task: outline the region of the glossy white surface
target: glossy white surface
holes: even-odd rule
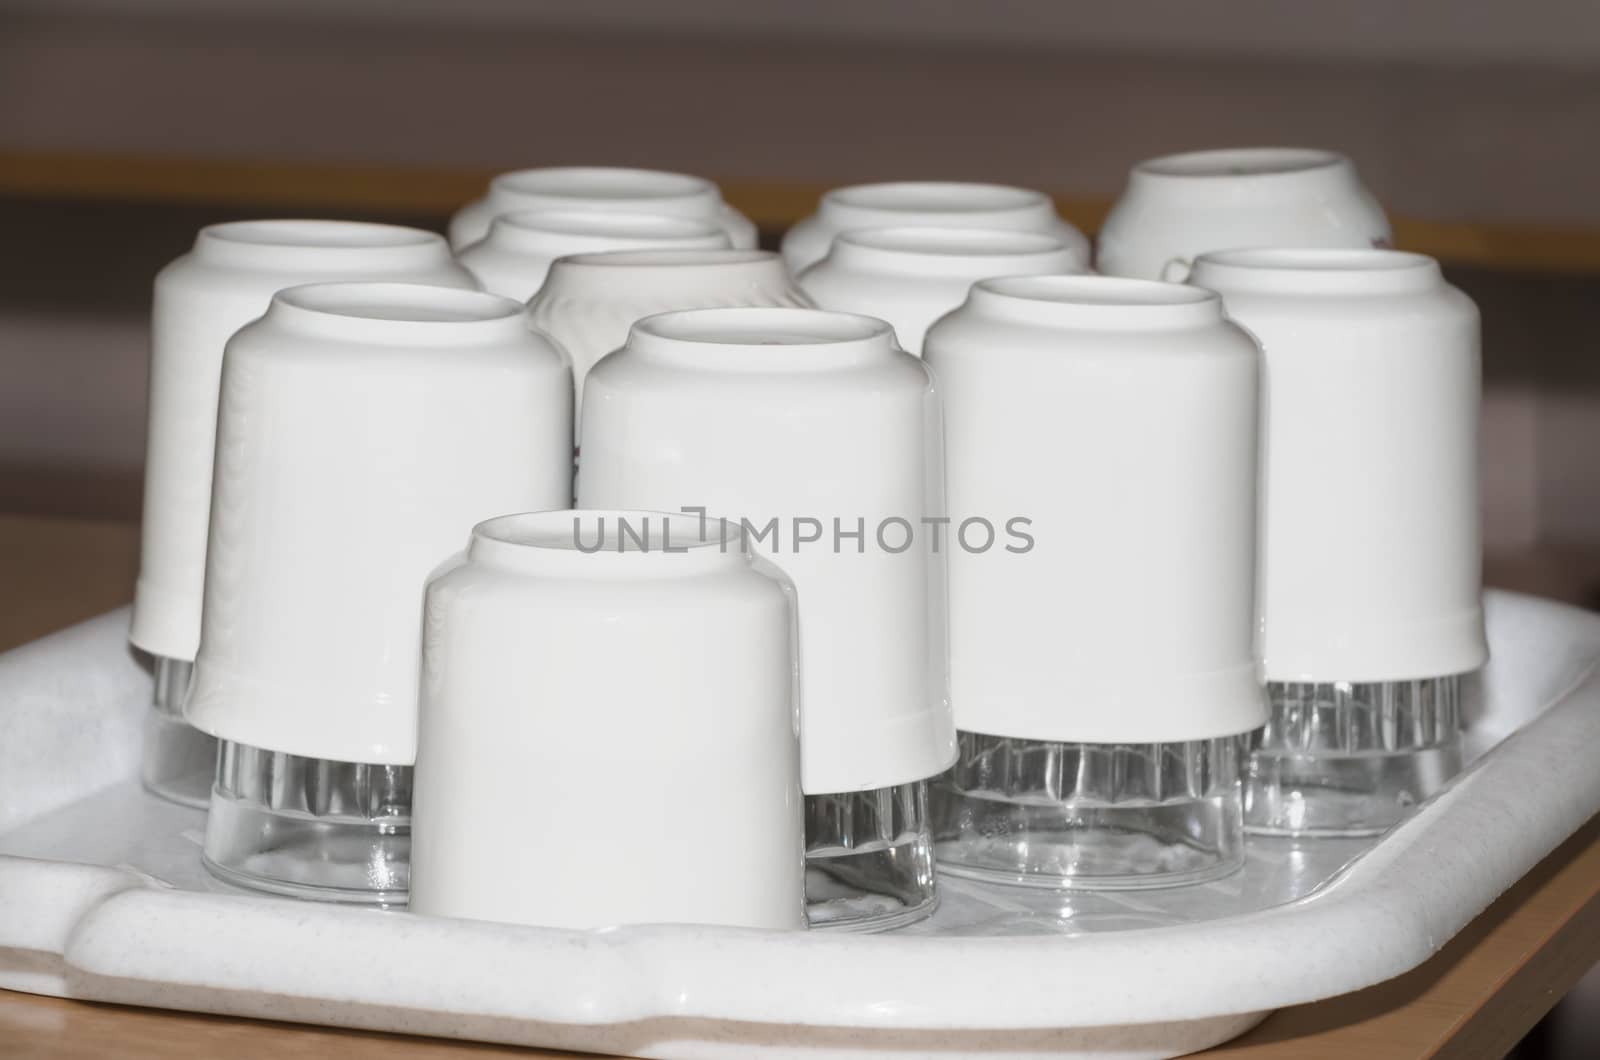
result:
[[[1005,549],[950,551],[951,693],[958,729],[992,735],[1078,743],[1182,742],[1246,732],[1267,720],[1253,651],[1259,349],[1245,332],[1224,320],[1219,297],[1194,287],[1096,276],[1046,276],[980,281],[963,306],[930,329],[923,352],[945,398],[948,504],[952,519],[1024,520],[1032,546],[1008,535]]]
[[[235,331],[265,313],[273,293],[283,288],[319,280],[384,280],[476,287],[474,278],[451,260],[446,242],[434,233],[396,226],[319,220],[267,220],[218,224],[200,230],[192,250],[165,267],[155,279],[151,324],[151,369],[140,565],[130,640],[148,653],[190,661],[198,648],[220,377],[225,344]]]
[[[590,369],[603,357],[622,346],[635,320],[675,309],[741,306],[805,307],[811,303],[795,285],[777,254],[758,250],[648,250],[572,255],[553,265],[544,285],[528,304],[528,322],[558,342],[571,359],[580,416],[584,384]]]
[[[449,223],[449,244],[458,250],[483,238],[493,218],[510,212],[595,209],[620,212],[626,211],[710,220],[725,229],[734,248],[755,248],[758,234],[753,223],[724,202],[715,183],[700,177],[665,171],[620,167],[546,167],[507,172],[494,177],[485,195],[458,210]]]
[[[636,323],[627,345],[592,371],[585,395],[577,501],[582,508],[705,509],[712,517],[749,521],[751,550],[780,564],[798,592],[803,786],[807,794],[868,790],[924,779],[950,765],[955,751],[945,680],[943,568],[929,548],[922,518],[941,516],[939,405],[926,367],[896,347],[888,325],[867,317],[793,309],[712,309],[664,314]],[[878,531],[891,518],[907,521],[904,530],[890,524],[883,548]],[[859,538],[835,537],[837,526]]]
[[[567,507],[570,502],[570,374],[558,351],[525,327],[521,305],[489,294],[405,284],[318,284],[279,292],[265,317],[229,340],[223,371],[214,503],[207,562],[203,630],[185,717],[198,728],[226,740],[297,755],[349,762],[409,764],[414,758],[422,592],[427,575],[481,519],[508,512]]]
[[[1056,236],[1071,248],[1086,267],[1091,257],[1090,241],[1083,234],[1057,216],[1051,199],[1040,191],[1001,185],[947,182],[896,182],[848,186],[834,189],[824,194],[815,212],[789,229],[782,239],[782,253],[791,270],[797,274],[826,256],[835,237],[844,230],[912,226],[960,227],[1039,232]]]
[[[1191,281],[1221,292],[1229,317],[1255,335],[1265,351],[1262,619],[1266,676],[1277,681],[1387,681],[1461,673],[1478,668],[1487,658],[1481,607],[1477,437],[1481,377],[1479,313],[1469,297],[1445,282],[1436,262],[1421,255],[1379,250],[1255,250],[1203,255],[1197,262]]]
[[[731,246],[727,232],[713,220],[623,211],[608,211],[597,209],[510,213],[494,218],[485,237],[459,251],[457,257],[487,291],[526,302],[543,284],[552,261],[566,255],[633,249],[723,249]]]
[[[426,596],[423,682],[413,803],[410,908],[413,913],[573,928],[632,923],[695,923],[796,930],[804,928],[804,861],[792,588],[770,563],[757,564],[719,525],[683,515],[564,511],[501,517],[476,526],[468,549],[430,579]]]
[[[845,231],[835,238],[826,257],[803,271],[796,281],[820,308],[876,316],[892,324],[901,348],[920,356],[924,335],[935,320],[963,303],[972,284],[981,279],[1003,276],[1085,272],[1080,253],[1056,235],[996,229],[905,227]]]
[[[587,933],[485,924],[227,894],[197,864],[200,812],[164,803],[137,790],[136,730],[150,697],[150,682],[125,651],[126,611],[119,611],[0,657],[0,986],[46,994],[247,1016],[656,1057],[1072,1057],[1172,1057],[1242,1033],[1267,1010],[1353,991],[1405,972],[1430,956],[1600,808],[1600,773],[1575,748],[1600,743],[1600,617],[1531,598],[1491,593],[1486,602],[1494,660],[1471,683],[1466,735],[1472,766],[1398,828],[1377,841],[1336,840],[1300,845],[1253,839],[1244,871],[1201,887],[1100,896],[1090,903],[946,880],[941,910],[916,928],[875,936],[662,926]]]
[[[1323,150],[1272,147],[1199,151],[1145,160],[1131,169],[1128,182],[1097,235],[1095,265],[1104,274],[1142,278],[1183,280],[1194,257],[1208,251],[1261,247],[1310,247],[1369,248],[1389,246],[1392,234],[1381,205],[1363,185],[1349,158]]]

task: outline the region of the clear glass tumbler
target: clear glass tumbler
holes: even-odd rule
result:
[[[805,800],[806,871],[805,892],[809,927],[849,931],[880,931],[902,926],[931,914],[937,901],[926,784],[925,780],[872,790],[807,796]]]
[[[208,870],[225,882],[250,889],[315,900],[386,905],[406,904],[409,890],[413,767],[331,761],[279,753],[223,740],[220,747],[202,857]]]
[[[1267,727],[1255,734],[1245,782],[1245,821],[1248,831],[1261,834],[1362,836],[1380,833],[1402,820],[1413,807],[1440,789],[1461,769],[1459,675],[1435,678],[1380,682],[1270,682],[1267,687],[1272,713]]]
[[[215,738],[192,727],[184,719],[182,709],[193,669],[193,662],[157,655],[154,659],[154,697],[144,725],[141,777],[145,789],[169,801],[201,809],[206,808],[216,767],[217,745]]]
[[[1244,735],[1184,742],[1133,744],[1080,744],[1002,737],[962,731],[958,734],[959,756],[955,765],[932,784],[932,814],[936,856],[940,871],[990,882],[1048,888],[1127,889],[1194,883],[1226,875],[1242,865],[1244,855],[1240,779],[1247,739]]]

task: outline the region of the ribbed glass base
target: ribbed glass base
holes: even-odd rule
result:
[[[222,741],[205,835],[203,862],[210,871],[227,883],[277,894],[326,901],[396,905],[408,901],[412,767],[340,762],[295,756]]]
[[[1359,836],[1381,833],[1404,818],[1411,808],[1437,791],[1460,770],[1460,677],[1450,677],[1388,682],[1268,683],[1271,717],[1268,726],[1255,736],[1245,781],[1245,821],[1247,829],[1258,834]]]
[[[206,808],[216,767],[217,741],[189,725],[183,719],[182,706],[193,671],[193,662],[158,656],[154,660],[155,685],[152,706],[144,725],[141,778],[147,790],[170,801],[201,809]]]
[[[931,914],[937,901],[925,782],[921,781],[873,790],[806,796],[806,869],[805,892],[809,927],[849,931],[877,931],[901,926]]]
[[[1241,867],[1244,858],[1240,786],[1246,736],[1186,742],[1124,745],[1059,743],[960,732],[958,762],[930,785],[936,858],[941,872],[998,883],[1050,888],[1129,889],[1196,883],[1225,875]]]

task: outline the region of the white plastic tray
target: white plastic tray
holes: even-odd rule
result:
[[[455,921],[241,895],[212,882],[197,865],[202,815],[149,798],[137,786],[138,735],[151,681],[125,649],[126,611],[117,611],[0,657],[0,988],[169,1008],[652,1057],[1167,1057],[1203,1048],[1241,1033],[1273,1009],[1362,988],[1410,969],[1426,958],[1599,809],[1600,617],[1531,598],[1492,593],[1488,601],[1493,662],[1468,696],[1469,770],[1381,841],[1253,842],[1245,871],[1204,887],[1101,896],[1051,895],[944,881],[944,902],[934,919],[890,935],[858,936],[656,926],[581,933]]]

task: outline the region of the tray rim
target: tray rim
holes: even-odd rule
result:
[[[137,979],[179,1009],[184,988],[208,994],[253,994],[322,1006],[321,1014],[304,1022],[342,1022],[328,1005],[583,1027],[672,1019],[896,1031],[985,1029],[1022,1031],[1140,1024],[1229,1018],[1347,993],[1401,974],[1427,958],[1600,809],[1600,770],[1586,776],[1569,749],[1600,739],[1600,616],[1519,594],[1489,593],[1490,610],[1517,609],[1567,633],[1569,650],[1581,653],[1582,671],[1534,719],[1498,743],[1438,796],[1313,894],[1281,906],[1193,924],[1071,936],[958,937],[779,933],[710,927],[642,926],[580,932],[455,921],[250,897],[182,892],[124,870],[0,856],[0,894],[51,893],[64,899],[55,917],[39,917],[22,929],[0,914],[0,946],[59,956],[61,969],[0,985],[96,1000],[125,1000]],[[285,969],[316,961],[318,974],[264,983],[259,962],[236,960],[241,948],[259,957],[331,931],[346,933],[344,948],[282,956]],[[827,985],[798,995],[753,983],[748,970],[776,962],[788,964],[795,980]],[[1279,967],[1272,967],[1242,935],[1272,931]],[[242,940],[221,954],[209,943],[220,929]],[[957,956],[958,970],[930,990],[928,969],[947,971]],[[372,982],[373,965],[414,971]],[[297,932],[284,931],[284,909],[292,909]],[[1320,957],[1310,975],[1301,957],[1314,951]],[[87,623],[118,624],[117,611]],[[495,976],[476,970],[492,957]]]

